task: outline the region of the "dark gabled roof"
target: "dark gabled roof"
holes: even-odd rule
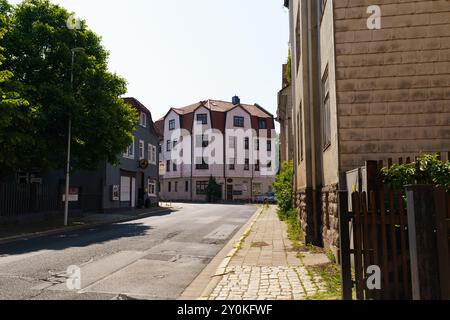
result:
[[[154,123],[154,126],[158,136],[162,139],[164,135],[164,118],[162,118],[158,120]]]
[[[146,113],[149,118],[150,122],[150,129],[152,133],[158,136],[159,136],[154,124],[150,110],[146,107],[139,101],[136,98],[132,97],[126,97],[122,98],[124,102],[134,107],[134,108],[140,112],[142,112]]]

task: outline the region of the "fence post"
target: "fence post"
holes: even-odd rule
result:
[[[414,300],[435,300],[440,298],[439,273],[435,228],[435,207],[433,193],[434,187],[429,185],[413,185],[406,187],[407,201],[408,228],[410,247],[412,286],[412,294]]]
[[[437,188],[434,194],[436,217],[436,230],[437,244],[439,267],[439,273],[441,292],[441,298],[445,300],[450,299],[450,256],[449,239],[450,235],[448,231],[447,216],[450,209],[448,206],[447,194],[443,188]]]
[[[339,247],[341,270],[341,280],[342,296],[343,300],[352,300],[352,285],[351,272],[350,249],[349,222],[348,215],[348,191],[338,191],[338,201],[339,205],[338,209],[339,217],[339,235],[340,249]]]

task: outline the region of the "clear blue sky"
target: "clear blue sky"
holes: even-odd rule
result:
[[[89,27],[102,37],[103,44],[110,52],[110,70],[126,78],[128,82],[128,96],[134,96],[150,109],[155,120],[163,116],[170,107],[179,107],[210,98],[230,101],[234,94],[240,95],[242,103],[257,103],[275,114],[277,101],[277,93],[281,86],[281,64],[285,62],[288,49],[288,15],[281,0],[120,0],[51,0],[78,14],[79,18],[86,20]],[[10,3],[18,3],[18,0],[10,0]]]

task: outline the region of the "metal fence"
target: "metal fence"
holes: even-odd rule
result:
[[[46,185],[34,184],[10,184],[0,183],[0,217],[11,217],[42,212],[51,212],[61,210],[61,204],[59,201],[59,195],[58,188]]]

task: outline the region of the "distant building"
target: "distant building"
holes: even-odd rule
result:
[[[345,175],[347,171],[364,165],[367,160],[383,160],[414,157],[422,153],[441,152],[447,159],[450,148],[450,20],[450,4],[446,0],[397,1],[298,0],[286,0],[285,4],[289,9],[290,26],[292,110],[286,115],[286,103],[280,98],[279,117],[284,127],[288,119],[292,127],[293,155],[295,174],[295,199],[307,243],[327,246],[336,251],[339,245],[337,197],[338,190],[347,190]]]
[[[286,77],[286,69],[291,67],[284,63],[282,70],[282,88],[278,94],[278,99],[277,120],[280,124],[279,144],[280,154],[280,158],[281,162],[288,161],[293,161],[294,145],[295,141],[293,136],[292,117],[292,88],[289,81]]]
[[[275,156],[275,146],[274,116],[258,105],[241,104],[239,97],[234,97],[232,102],[213,100],[202,101],[182,108],[171,108],[164,118],[157,121],[156,126],[160,131],[162,137],[160,149],[161,177],[160,195],[162,200],[195,201],[206,201],[205,190],[210,176],[214,177],[221,186],[221,200],[226,201],[253,201],[257,195],[272,191],[276,162],[270,158]],[[209,153],[214,147],[218,146],[214,152]]]

